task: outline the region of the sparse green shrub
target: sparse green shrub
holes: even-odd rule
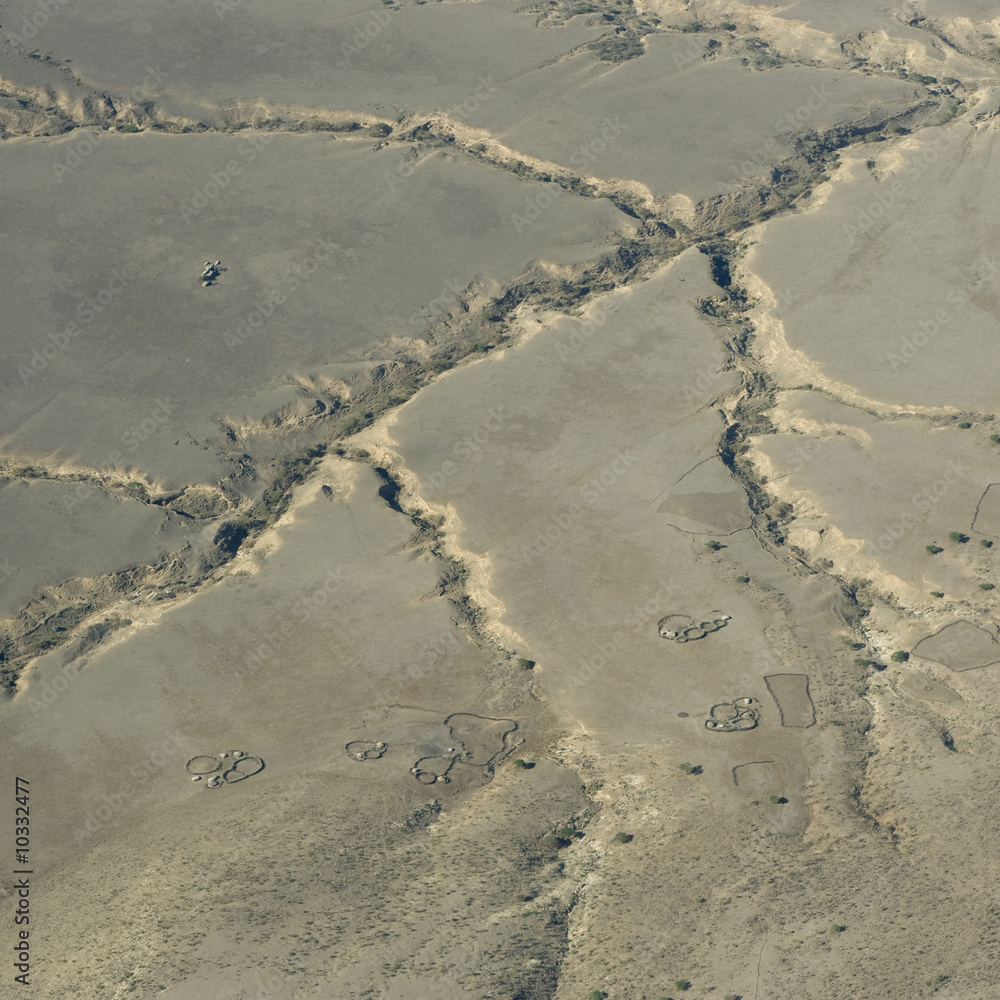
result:
[[[702,773],[702,767],[699,765],[695,765],[688,762],[684,762],[679,765],[679,768],[686,774],[698,774]]]
[[[714,551],[717,551],[722,548],[722,544],[715,540],[713,540],[706,543],[706,547]]]
[[[594,990],[589,993],[588,1000],[603,1000],[607,997],[606,993],[600,990]]]
[[[633,835],[623,832],[618,832],[615,836],[614,840],[619,843],[625,844],[630,843],[633,839]]]
[[[949,539],[954,542],[963,543],[967,542],[969,539],[969,537],[960,532],[954,531],[949,533]]]
[[[132,499],[138,500],[142,502],[148,502],[149,498],[147,489],[145,485],[138,482],[133,481],[126,484],[124,488],[125,495]]]
[[[905,662],[909,659],[909,652],[900,650],[892,653],[890,658],[892,662],[898,663]]]
[[[742,576],[737,578],[737,582],[741,583],[746,584],[750,582],[750,578],[747,576]]]
[[[943,551],[943,548],[935,544],[931,544],[926,546],[926,551],[930,554],[935,555]]]
[[[834,933],[841,933],[847,930],[846,925],[832,924],[830,930]]]
[[[855,665],[863,667],[868,667],[873,665],[873,661],[866,658],[859,657],[854,660]]]
[[[777,795],[769,795],[769,801],[774,804],[785,804],[789,801],[786,797]]]
[[[124,123],[116,126],[116,130],[119,132],[132,133],[136,133],[140,131],[140,128],[136,125],[132,123]]]
[[[673,982],[676,989],[683,991],[690,989],[691,985],[690,981],[684,979],[680,979]]]
[[[388,137],[392,131],[392,127],[385,123],[375,123],[369,127],[369,132],[373,137],[382,138]]]
[[[978,586],[981,590],[988,591],[995,589],[995,585],[991,583],[982,583]]]
[[[533,669],[535,665],[535,661],[521,657],[516,660],[517,666],[523,669],[528,670]]]
[[[993,542],[989,540],[985,539],[981,539],[979,543],[981,547],[988,548],[992,548]]]
[[[930,594],[933,597],[938,598],[942,598],[945,596],[944,592],[936,591],[931,591]]]
[[[340,430],[344,435],[351,435],[364,428],[366,421],[363,415],[359,413],[355,413],[347,416],[341,425]]]
[[[515,767],[516,768],[523,769],[527,769],[527,763],[522,759],[517,759],[513,762]]]
[[[1000,434],[995,434],[990,435],[990,441],[994,443],[1000,443]]]
[[[623,62],[642,55],[644,48],[639,38],[631,34],[616,34],[600,38],[591,43],[591,48],[596,49],[600,60],[610,62]]]
[[[958,424],[958,427],[962,429],[967,429],[971,428],[972,424],[967,421],[963,421]]]

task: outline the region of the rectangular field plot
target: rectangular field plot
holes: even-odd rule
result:
[[[807,728],[815,724],[815,711],[808,688],[809,678],[804,674],[776,674],[765,676],[764,680],[780,711],[782,726],[793,728]]]

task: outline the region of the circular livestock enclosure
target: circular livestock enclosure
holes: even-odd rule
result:
[[[358,761],[362,761],[380,758],[385,754],[388,748],[386,743],[382,741],[356,740],[346,744],[344,748],[349,757]]]
[[[227,782],[231,783],[239,781],[258,773],[264,768],[264,761],[260,758],[244,755],[235,762],[232,768],[223,773],[223,777]]]
[[[703,638],[710,633],[717,631],[725,626],[732,617],[720,611],[712,611],[705,618],[700,620],[687,615],[679,614],[672,614],[662,617],[657,624],[658,634],[663,638],[668,639],[681,643]]]
[[[218,757],[203,755],[199,755],[188,760],[185,766],[188,773],[194,775],[203,775],[212,773],[221,767],[221,762]]]
[[[745,695],[730,702],[718,703],[710,709],[709,717],[705,722],[705,727],[714,732],[735,732],[752,730],[758,725],[759,717],[756,700]]]

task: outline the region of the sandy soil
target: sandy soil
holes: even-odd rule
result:
[[[637,4],[381,3],[54,4],[17,0],[4,9],[0,66],[4,318],[0,325],[0,586],[1,756],[9,790],[28,788],[29,824],[5,808],[0,839],[30,872],[4,875],[6,983],[22,972],[39,999],[298,1000],[552,1000],[993,998],[998,928],[993,894],[1000,676],[995,553],[1000,552],[1000,449],[990,352],[998,305],[992,198],[1000,47],[990,5],[955,0],[897,5],[650,0]]]

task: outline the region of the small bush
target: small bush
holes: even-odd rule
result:
[[[992,548],[993,542],[989,540],[985,539],[981,539],[979,543],[981,547],[988,548]]]
[[[702,773],[702,767],[699,765],[695,765],[688,762],[684,762],[679,765],[679,768],[686,774],[698,774]]]
[[[136,133],[140,131],[140,129],[137,125],[130,123],[124,123],[116,126],[117,131],[128,133]]]
[[[376,123],[369,127],[369,132],[373,137],[384,138],[390,135],[392,131],[392,127],[385,123]]]
[[[521,657],[516,660],[517,666],[523,669],[528,670],[533,669],[535,665],[535,661]]]
[[[892,653],[890,657],[891,661],[896,663],[905,662],[909,659],[909,652],[900,650]]]
[[[690,981],[684,979],[680,979],[673,982],[676,989],[683,991],[690,989],[691,985]]]
[[[614,840],[619,843],[625,844],[630,843],[633,839],[633,835],[623,832],[618,832],[615,836]]]
[[[785,804],[789,801],[786,797],[777,795],[769,795],[769,801],[774,804]]]
[[[949,539],[954,542],[963,543],[967,542],[969,539],[969,537],[960,532],[954,531],[949,533]]]
[[[854,660],[855,665],[862,667],[868,667],[873,665],[873,661],[866,658],[859,657]]]
[[[1000,434],[994,434],[990,436],[990,441],[994,443],[1000,443]]]
[[[846,925],[833,924],[831,927],[831,932],[836,933],[841,933],[847,930]]]
[[[971,428],[972,424],[967,421],[963,421],[958,424],[958,427],[962,429],[967,429]]]
[[[983,583],[979,585],[980,590],[989,591],[995,589],[995,585],[991,583]]]
[[[522,759],[517,759],[513,762],[515,767],[516,768],[523,769],[527,769],[527,763]]]
[[[945,596],[944,592],[936,591],[931,591],[930,594],[933,597],[938,598],[942,598]]]
[[[742,576],[737,578],[737,582],[744,583],[742,584],[747,584],[750,582],[750,578],[747,576]]]
[[[931,554],[935,555],[943,551],[943,548],[936,545],[936,544],[926,545],[926,551]]]
[[[588,1000],[604,1000],[608,996],[605,992],[598,990],[594,990],[589,993]]]
[[[722,548],[722,544],[715,540],[713,540],[706,543],[706,547],[714,551],[717,551]]]

